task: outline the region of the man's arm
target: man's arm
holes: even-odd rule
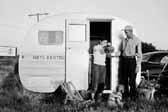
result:
[[[120,44],[117,50],[114,54],[114,56],[122,56],[123,50],[123,43],[124,39],[122,39]]]
[[[140,68],[142,59],[142,52],[141,41],[139,39],[137,46],[137,54],[136,52],[137,59],[137,63],[136,72],[140,71],[138,69]]]
[[[142,52],[141,41],[139,41],[137,47],[137,54],[136,52],[137,58],[137,64],[141,64],[142,56]]]

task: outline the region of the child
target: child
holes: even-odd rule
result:
[[[118,107],[123,107],[122,96],[122,95],[124,92],[124,86],[123,85],[119,85],[117,88],[117,91],[116,92],[112,92],[109,96],[107,103],[108,106],[111,107],[115,107],[120,106]]]

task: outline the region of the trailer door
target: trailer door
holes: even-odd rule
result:
[[[86,90],[88,87],[88,77],[89,59],[89,55],[88,51],[89,47],[89,32],[88,34],[89,29],[88,25],[88,21],[84,20],[66,20],[66,41],[65,39],[66,43],[65,47],[66,53],[66,70],[65,68],[66,81],[72,81],[72,82],[78,90]]]

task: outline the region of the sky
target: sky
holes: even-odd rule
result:
[[[36,22],[36,17],[28,17],[28,14],[41,13],[49,13],[49,15],[52,15],[64,12],[101,12],[110,13],[114,16],[121,18],[132,23],[136,29],[140,39],[145,42],[151,43],[159,49],[166,50],[168,49],[168,43],[167,45],[168,39],[168,0],[0,0],[0,45],[12,45],[10,46],[19,45],[23,41],[26,30],[28,30],[32,24]],[[42,15],[41,18],[45,18]]]

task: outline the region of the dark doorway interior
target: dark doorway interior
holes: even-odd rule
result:
[[[104,22],[95,21],[97,22],[92,21],[94,22],[90,22],[90,54],[93,54],[93,46],[97,44],[99,44],[97,43],[101,40],[108,40],[106,41],[111,42],[111,22],[107,21],[107,22],[102,21]],[[111,83],[110,81],[111,77],[111,59],[107,58],[106,59],[106,89],[110,89]],[[91,77],[93,74],[93,66],[91,66]],[[93,60],[91,60],[91,65],[93,64]],[[93,81],[89,81],[90,83]]]

